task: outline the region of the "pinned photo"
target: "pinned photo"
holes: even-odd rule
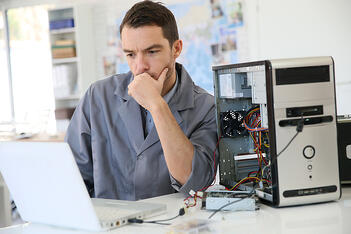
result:
[[[223,16],[223,14],[224,14],[219,0],[210,0],[211,6],[211,17],[214,18],[218,18]]]
[[[234,1],[235,2],[229,1],[227,1],[227,5],[226,9],[227,15],[228,24],[232,26],[233,27],[242,26],[243,24],[243,17],[242,2],[238,2]]]

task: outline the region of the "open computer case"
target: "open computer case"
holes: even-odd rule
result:
[[[312,57],[308,58],[278,59],[236,64],[213,66],[214,82],[214,90],[219,141],[220,171],[220,183],[233,191],[247,181],[255,182],[257,195],[277,207],[315,203],[340,199],[341,194],[339,176],[337,139],[334,64],[332,57]]]

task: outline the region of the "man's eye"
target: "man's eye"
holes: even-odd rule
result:
[[[134,54],[130,53],[126,54],[127,57],[134,57]]]
[[[150,53],[148,54],[154,54],[160,51],[158,50],[152,50],[148,52]]]

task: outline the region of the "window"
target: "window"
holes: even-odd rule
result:
[[[9,33],[9,42],[13,98],[14,118],[17,132],[50,132],[55,131],[54,106],[54,99],[52,81],[51,61],[49,35],[48,22],[47,6],[36,6],[11,9],[7,10],[7,14]],[[10,98],[4,98],[4,106],[8,107]],[[9,118],[11,111],[7,114],[1,114],[3,119]],[[5,83],[8,90],[9,88],[8,81],[0,81]]]
[[[5,25],[5,20],[3,12],[0,11],[0,122],[1,126],[0,127],[0,131],[4,130],[7,128],[4,126],[12,124],[11,123],[12,119],[11,98],[8,73],[8,64],[6,52],[7,48],[6,43],[5,32],[6,34]]]

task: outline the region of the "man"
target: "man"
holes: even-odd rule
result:
[[[182,65],[175,62],[182,50],[182,42],[178,37],[177,25],[172,13],[162,5],[148,0],[135,4],[126,14],[120,26],[122,46],[130,69],[129,73],[116,75],[92,84],[80,102],[73,116],[66,135],[66,140],[70,145],[91,196],[105,198],[135,200],[167,194],[179,191],[186,194],[191,190],[198,190],[210,184],[214,177],[215,169],[214,153],[216,146],[216,132],[215,109],[213,97],[194,84]]]

